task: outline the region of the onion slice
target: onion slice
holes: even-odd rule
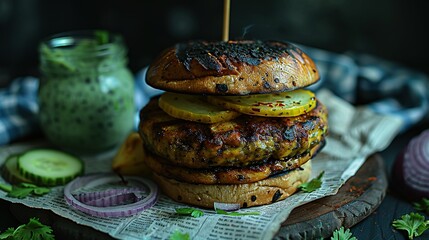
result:
[[[119,194],[114,193],[113,195],[109,196],[107,196],[95,199],[86,201],[81,201],[81,202],[91,206],[102,207],[108,207],[127,204],[131,202],[135,202],[140,200],[141,199],[137,193],[133,192],[127,192]]]
[[[240,208],[240,204],[238,203],[228,203],[214,202],[214,209],[217,210],[232,211],[239,210]]]
[[[411,200],[421,199],[423,197],[429,197],[429,129],[428,129],[411,139],[397,159],[393,171],[393,179],[397,186],[398,190],[403,192],[405,196]]]
[[[64,189],[64,198],[69,205],[75,209],[92,216],[101,217],[125,217],[137,214],[144,210],[153,206],[157,201],[159,191],[157,185],[151,181],[144,178],[131,176],[126,178],[127,185],[122,184],[118,189],[118,184],[121,180],[117,175],[111,174],[97,174],[93,175],[89,175],[77,178],[67,184]],[[93,188],[109,188],[106,190],[87,192]],[[77,192],[84,192],[82,193],[75,193]]]
[[[109,204],[111,205],[106,205],[111,198],[113,202],[115,198],[131,198],[134,196],[138,197],[136,196],[142,195],[138,193],[145,193],[147,189],[137,187],[133,188],[129,188],[109,189],[105,190],[86,193],[73,194],[74,197],[79,201],[86,204],[94,206],[101,205],[103,204],[107,206],[111,206],[115,205],[115,203]],[[101,202],[98,205],[97,202]]]

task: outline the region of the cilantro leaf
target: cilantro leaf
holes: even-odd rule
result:
[[[17,186],[13,185],[11,191],[8,192],[7,196],[17,198],[24,198],[32,194],[39,196],[43,195],[50,192],[50,189],[48,188],[43,187],[39,187],[33,184],[25,183],[21,183]]]
[[[19,184],[20,187],[29,188],[35,188],[39,186],[29,183],[28,183],[23,182]]]
[[[407,231],[409,240],[410,239],[412,239],[421,235],[425,230],[429,229],[429,221],[426,221],[424,216],[421,215],[417,213],[412,213],[401,216],[401,219],[394,220],[391,225],[397,229]]]
[[[260,213],[258,212],[246,212],[242,213],[238,212],[228,212],[224,210],[218,209],[216,211],[217,214],[221,214],[231,216],[238,216],[255,215],[260,215]]]
[[[0,183],[0,190],[7,192],[10,192],[12,190],[12,186],[8,184]]]
[[[22,240],[28,239],[37,240],[54,240],[54,236],[52,233],[52,229],[48,226],[44,225],[38,221],[39,220],[35,218],[31,218],[27,224],[19,226],[15,231],[14,236],[15,239]]]
[[[18,228],[14,229],[15,228],[10,228],[4,232],[0,234],[0,239],[13,240],[25,240],[29,239],[36,240],[54,240],[54,234],[53,236],[51,227],[41,224],[38,219],[34,218],[30,218],[29,222],[26,224],[20,225]]]
[[[41,187],[38,187],[34,188],[34,189],[32,193],[35,195],[40,196],[46,194],[50,192],[50,189],[49,188]]]
[[[175,230],[171,236],[170,235],[169,240],[190,240],[190,238],[189,233],[182,233],[178,230]]]
[[[321,187],[322,183],[322,181],[321,180],[324,174],[324,171],[322,171],[319,175],[319,176],[315,178],[308,182],[300,184],[298,187],[300,189],[305,192],[312,192]]]
[[[336,230],[333,233],[333,237],[332,235],[331,240],[357,240],[357,238],[353,236],[349,229],[345,230],[343,226],[341,228]]]
[[[199,210],[194,210],[196,211],[192,211],[191,216],[195,218],[197,218],[202,216],[205,214],[203,212]]]
[[[192,217],[196,218],[200,217],[204,215],[204,212],[200,210],[193,208],[176,208],[176,213],[180,215],[192,216]]]
[[[429,215],[429,199],[425,198],[424,198],[418,202],[414,202],[413,205],[416,210],[424,212]]]
[[[0,239],[3,239],[1,240],[6,239],[6,240],[9,239],[13,239],[13,234],[15,230],[14,228],[8,228],[5,232],[1,233],[0,234]]]
[[[103,30],[97,30],[94,32],[95,38],[96,39],[98,44],[100,45],[107,44],[109,41],[109,33],[107,31]]]
[[[31,194],[31,192],[34,190],[31,188],[25,188],[14,186],[12,187],[12,191],[9,192],[7,196],[15,198],[24,198]]]

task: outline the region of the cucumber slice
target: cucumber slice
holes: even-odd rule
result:
[[[49,149],[34,149],[36,150],[31,150],[24,153],[18,157],[18,170],[24,177],[30,179],[34,184],[39,185],[50,186],[63,185],[72,180],[79,175],[83,173],[84,165],[83,161],[76,157],[60,151]]]
[[[22,176],[17,167],[17,164],[19,155],[10,155],[5,161],[2,167],[1,172],[2,177],[8,182],[12,184],[16,184],[24,182],[26,183],[30,183],[31,181],[23,176]]]

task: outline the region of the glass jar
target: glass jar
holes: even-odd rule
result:
[[[42,42],[39,47],[41,79],[38,95],[39,107],[39,119],[40,125],[47,139],[61,147],[79,153],[96,153],[114,147],[123,141],[133,128],[134,104],[134,86],[133,75],[127,67],[127,52],[121,36],[102,31],[83,31],[55,35]]]

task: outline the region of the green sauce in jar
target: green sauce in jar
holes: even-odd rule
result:
[[[68,33],[54,36],[42,42],[39,49],[40,53],[40,61],[41,79],[38,96],[39,106],[39,117],[40,125],[47,138],[53,143],[63,148],[79,153],[96,153],[114,147],[123,141],[133,128],[134,104],[134,86],[133,75],[127,67],[126,49],[120,36],[110,34],[104,31],[89,31],[83,32]]]

